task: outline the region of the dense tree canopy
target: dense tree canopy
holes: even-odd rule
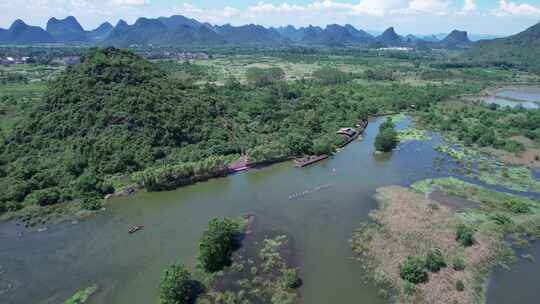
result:
[[[380,125],[379,132],[375,140],[375,147],[377,151],[384,152],[389,152],[393,150],[398,144],[397,133],[394,129],[394,124],[390,118],[389,118]]]
[[[219,271],[230,264],[232,253],[236,246],[237,239],[236,239],[239,233],[239,225],[230,219],[214,219],[209,222],[208,230],[205,231],[199,243],[199,261],[206,272],[214,272]]]
[[[417,87],[400,84],[375,84],[365,85],[342,81],[342,74],[328,75],[337,80],[326,81],[314,80],[284,81],[283,70],[276,68],[247,71],[248,83],[241,83],[233,77],[222,86],[211,84],[195,84],[194,80],[206,79],[210,75],[199,66],[184,64],[178,70],[166,65],[149,62],[128,51],[112,49],[90,49],[81,64],[68,68],[51,82],[42,100],[7,133],[0,132],[0,186],[5,190],[0,193],[0,212],[32,204],[45,205],[89,198],[99,199],[114,190],[116,178],[133,175],[135,181],[149,190],[165,190],[216,175],[226,164],[246,152],[250,162],[258,163],[279,160],[295,155],[328,154],[343,141],[336,133],[339,128],[353,126],[369,114],[406,109],[413,105],[420,109],[428,108],[430,104],[444,99],[456,92],[466,90],[464,86],[431,86]],[[93,202],[85,205],[95,209],[97,204]]]

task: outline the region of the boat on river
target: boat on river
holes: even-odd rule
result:
[[[128,231],[129,234],[132,234],[140,230],[145,226],[142,225],[138,225],[131,227]]]

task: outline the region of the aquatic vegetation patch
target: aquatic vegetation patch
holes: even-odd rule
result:
[[[274,233],[268,233],[254,232],[255,216],[249,214],[234,224],[242,231],[241,237],[237,238],[238,244],[230,256],[230,262],[218,271],[208,271],[201,263],[194,276],[200,279],[196,282],[203,282],[204,290],[197,294],[197,303],[277,303],[290,304],[295,303],[298,296],[297,289],[303,284],[298,271],[293,265],[291,242],[287,236]]]
[[[515,191],[526,192],[535,192],[540,193],[540,181],[534,177],[532,170],[524,166],[507,166],[503,164],[497,159],[483,155],[479,152],[473,149],[456,145],[440,145],[435,148],[436,151],[447,155],[454,160],[454,163],[450,163],[449,170],[452,173],[465,176],[476,179],[488,185],[498,185]]]
[[[402,142],[409,141],[426,141],[432,139],[426,133],[426,131],[413,128],[407,128],[409,129],[399,130],[397,133],[398,141]]]
[[[441,153],[447,154],[449,156],[455,160],[462,160],[479,155],[480,154],[476,151],[462,147],[446,145],[440,145],[436,147],[435,146],[435,150]]]
[[[529,254],[526,254],[522,255],[522,258],[527,261],[531,263],[535,263],[536,261],[536,260],[533,255]]]
[[[97,285],[93,285],[89,287],[82,290],[77,291],[72,297],[66,300],[63,304],[80,304],[87,303],[88,299],[97,291]]]
[[[296,268],[292,267],[290,260],[287,256],[290,252],[290,246],[288,237],[284,235],[268,236],[258,241],[251,239],[251,235],[244,241],[244,245],[233,257],[233,264],[215,277],[209,285],[209,289],[206,295],[200,299],[197,303],[276,303],[291,304],[296,302],[298,295],[296,289],[300,287],[302,283]]]
[[[528,168],[515,166],[516,167],[496,166],[492,165],[483,170],[479,170],[478,179],[483,182],[490,185],[500,185],[516,191],[527,192],[535,192],[540,193],[540,181],[534,178],[532,171]]]
[[[392,115],[389,117],[394,123],[398,123],[406,119],[407,115],[406,113],[402,112],[397,114]]]

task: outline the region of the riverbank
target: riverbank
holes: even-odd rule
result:
[[[0,216],[0,223],[8,221],[14,221],[19,225],[24,227],[30,231],[34,231],[43,232],[48,230],[48,226],[69,222],[76,224],[80,221],[90,218],[99,212],[105,210],[103,205],[99,210],[85,210],[80,202],[70,202],[47,206],[29,206],[19,210],[5,213]]]

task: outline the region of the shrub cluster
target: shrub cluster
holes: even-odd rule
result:
[[[159,288],[160,304],[193,304],[203,289],[201,284],[197,281],[193,279],[191,274],[185,265],[180,263],[178,264],[174,264],[164,271]]]
[[[459,257],[455,257],[452,262],[452,268],[457,271],[463,271],[465,268],[465,263],[463,259],[464,258]]]
[[[437,272],[441,269],[446,267],[447,265],[441,251],[438,249],[433,249],[425,257],[413,256],[409,256],[400,266],[400,277],[404,280],[411,283],[415,284],[426,283],[429,279],[428,272]],[[405,291],[405,284],[404,289]]]
[[[380,125],[379,132],[375,140],[375,147],[377,151],[386,152],[390,152],[396,147],[398,143],[397,132],[394,130],[395,126],[389,117],[384,123]]]
[[[473,228],[468,226],[464,224],[461,224],[457,226],[456,233],[456,239],[459,243],[465,247],[469,247],[473,245],[475,240],[474,238],[474,234],[475,232]]]
[[[233,252],[237,245],[237,236],[239,233],[239,224],[229,219],[214,219],[209,222],[208,230],[205,231],[199,243],[199,254],[198,258],[199,262],[206,272],[216,272],[221,270],[226,266],[230,265],[232,252]]]
[[[446,267],[447,265],[441,251],[438,249],[434,249],[427,254],[426,259],[426,267],[428,271],[433,272],[437,272],[441,269]]]
[[[413,256],[409,256],[400,266],[400,275],[403,280],[410,282],[414,284],[424,283],[429,280],[428,274],[426,270],[426,262],[425,258],[421,257]]]

